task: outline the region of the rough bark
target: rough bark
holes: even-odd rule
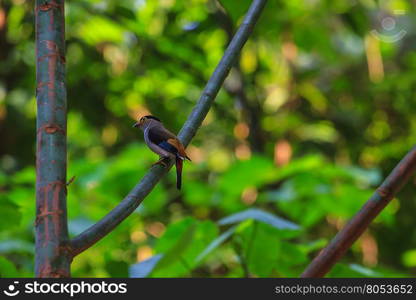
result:
[[[36,68],[37,132],[36,167],[36,211],[35,232],[36,236],[35,277],[70,277],[70,263],[71,259],[67,250],[68,235],[66,209],[66,119],[67,111],[65,77],[65,37],[64,14],[64,0],[55,0],[49,1],[37,0],[35,6],[36,46]]]

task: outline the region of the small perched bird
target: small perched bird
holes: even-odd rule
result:
[[[166,167],[170,159],[175,159],[177,179],[177,189],[181,190],[183,160],[192,160],[186,155],[185,148],[176,136],[164,127],[161,120],[151,115],[141,117],[139,121],[134,124],[133,127],[138,127],[143,130],[145,142],[151,150],[160,156],[159,161],[152,165],[160,164]]]

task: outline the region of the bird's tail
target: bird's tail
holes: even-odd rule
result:
[[[182,178],[182,172],[183,160],[179,157],[177,155],[176,160],[176,167],[177,181],[177,185],[176,185],[178,190],[182,189],[181,188]]]

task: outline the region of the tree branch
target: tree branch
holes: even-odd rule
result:
[[[179,133],[178,136],[185,146],[192,140],[201,124],[208,112],[218,92],[241,49],[247,40],[261,14],[262,10],[267,2],[267,0],[253,0],[251,5],[241,25],[226,50],[222,58],[208,82],[198,102],[192,111]],[[151,191],[161,178],[170,168],[172,164],[167,168],[163,168],[159,166],[154,166],[123,200],[108,214],[95,224],[80,234],[71,241],[71,254],[75,256],[93,245],[110,232],[139,206],[143,200]]]
[[[37,171],[36,182],[36,210],[35,233],[36,240],[35,277],[70,277],[70,263],[71,259],[66,247],[68,240],[66,205],[66,130],[67,122],[66,117],[67,111],[65,77],[65,43],[64,0],[55,0],[47,2],[43,0],[37,0],[35,6],[36,46],[36,74],[37,86],[36,90],[37,110],[37,134],[36,167]]]
[[[322,250],[319,254],[305,270],[301,275],[302,278],[315,277],[323,277],[332,267],[345,253],[367,228],[373,219],[379,214],[395,195],[409,179],[416,169],[416,146],[414,146],[410,152],[404,157],[360,210],[339,233],[335,236],[327,247]]]

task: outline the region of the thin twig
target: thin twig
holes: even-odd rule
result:
[[[323,277],[344,254],[368,227],[373,219],[379,214],[395,195],[409,179],[416,169],[416,146],[414,146],[410,152],[404,157],[360,210],[339,233],[335,236],[327,247],[322,250],[301,275],[302,278],[315,277]]]
[[[68,182],[65,184],[68,186],[73,183],[76,177],[77,176],[72,176]]]
[[[184,145],[188,145],[191,140],[195,135],[198,129],[208,112],[216,96],[241,49],[249,37],[255,25],[261,14],[263,8],[268,0],[253,0],[251,5],[241,25],[226,50],[222,58],[208,82],[198,102],[187,119],[178,136]],[[72,255],[75,256],[90,247],[110,232],[121,222],[131,214],[151,191],[161,178],[170,168],[172,164],[167,168],[163,168],[159,166],[153,167],[122,201],[117,206],[98,222],[77,236],[71,241]]]

